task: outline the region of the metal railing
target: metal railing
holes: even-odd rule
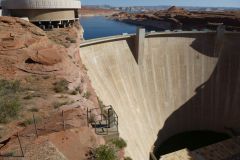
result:
[[[90,109],[87,108],[87,120],[88,126],[91,125],[95,130],[96,134],[107,135],[109,134],[109,129],[112,128],[116,127],[116,131],[118,134],[119,129],[118,128],[118,116],[117,114],[111,105],[107,106],[105,106],[100,108],[96,108]],[[95,114],[94,112],[95,110]]]

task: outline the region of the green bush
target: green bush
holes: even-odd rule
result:
[[[122,149],[128,146],[127,145],[127,144],[124,139],[121,138],[117,138],[110,141],[117,149]]]
[[[0,95],[2,96],[6,95],[15,94],[21,90],[20,83],[21,82],[16,80],[14,81],[2,80],[1,78],[0,83]]]
[[[61,80],[60,80],[55,83],[54,84],[54,89],[56,93],[60,93],[68,91],[68,86],[69,82],[67,80],[63,79]]]
[[[129,157],[125,157],[124,160],[131,160],[133,159]]]
[[[108,145],[102,145],[94,149],[93,153],[94,157],[95,160],[116,160],[118,159],[117,155],[117,151],[112,147]]]
[[[9,97],[5,96],[0,98],[0,123],[6,123],[12,118],[13,118],[17,117],[20,110],[21,105],[17,97]]]
[[[19,112],[21,108],[21,104],[19,100],[19,92],[21,91],[20,82],[18,81],[14,81],[0,80],[0,123],[6,123],[11,119],[17,117]]]

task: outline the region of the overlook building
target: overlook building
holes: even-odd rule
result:
[[[78,15],[78,11],[81,7],[81,2],[78,0],[2,0],[3,15],[24,18],[28,18],[30,22],[31,22],[44,28],[47,27],[64,27],[70,25],[76,20],[78,20],[79,16]]]

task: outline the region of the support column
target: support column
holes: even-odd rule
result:
[[[145,29],[143,28],[139,28],[137,29],[136,38],[135,46],[136,48],[136,52],[135,56],[136,54],[136,59],[138,64],[142,64],[143,63],[144,49],[145,33]]]

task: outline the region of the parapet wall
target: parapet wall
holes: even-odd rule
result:
[[[134,40],[133,36],[117,38],[111,40],[86,42],[81,47],[81,57],[88,70],[88,74],[98,95],[106,105],[112,105],[119,116],[120,136],[127,140],[128,145],[127,152],[133,159],[148,159],[150,150],[153,145],[157,146],[170,137],[176,134],[188,131],[199,130],[208,130],[220,132],[226,132],[225,127],[229,127],[238,130],[240,126],[238,122],[240,119],[240,101],[239,97],[240,93],[240,33],[226,33],[221,44],[217,39],[217,34],[214,32],[182,32],[180,33],[159,33],[147,35],[144,41],[144,50],[141,63],[137,63],[134,53],[135,49]]]

